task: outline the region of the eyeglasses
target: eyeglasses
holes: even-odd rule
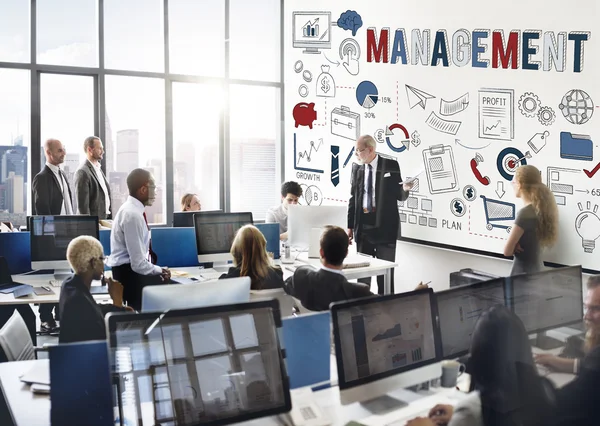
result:
[[[367,149],[367,147],[366,147],[362,149],[357,149],[354,151],[358,154],[361,153]]]

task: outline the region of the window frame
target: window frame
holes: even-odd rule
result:
[[[171,73],[169,65],[169,0],[163,0],[164,58],[164,72],[154,72],[108,69],[105,65],[104,8],[104,0],[97,0],[98,67],[89,67],[41,64],[37,63],[37,0],[30,0],[30,42],[29,63],[0,62],[0,68],[8,68],[29,70],[31,79],[30,102],[30,129],[31,133],[30,150],[28,154],[31,177],[35,176],[41,169],[41,94],[40,79],[42,73],[77,75],[94,77],[94,127],[96,135],[105,141],[106,84],[105,79],[107,75],[160,78],[164,81],[165,97],[165,180],[164,185],[166,193],[165,217],[166,223],[156,226],[167,226],[173,221],[173,213],[176,208],[174,201],[174,151],[173,128],[173,82],[209,84],[216,83],[223,86],[225,99],[219,121],[219,174],[218,178],[221,183],[219,193],[220,208],[227,212],[231,211],[231,191],[230,170],[231,148],[229,126],[230,122],[229,99],[230,85],[250,85],[266,87],[274,87],[279,91],[278,122],[282,122],[284,114],[284,68],[283,64],[284,52],[284,43],[280,41],[279,81],[260,81],[230,78],[230,51],[228,42],[230,33],[230,0],[224,0],[225,30],[223,43],[224,55],[224,77],[213,77]],[[280,126],[276,142],[276,176],[282,181],[284,177],[284,126]],[[284,36],[284,0],[280,0],[280,35]],[[31,193],[27,198],[27,213],[31,213]],[[106,173],[106,158],[101,162],[102,168]]]

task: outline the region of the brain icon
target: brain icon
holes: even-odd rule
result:
[[[346,12],[342,13],[340,17],[337,22],[338,27],[343,29],[352,31],[352,36],[356,36],[357,31],[363,24],[362,20],[359,14],[356,11],[348,10]]]

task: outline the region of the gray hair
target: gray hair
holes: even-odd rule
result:
[[[359,140],[362,140],[364,143],[366,147],[371,147],[374,149],[376,149],[377,142],[376,141],[371,135],[366,134],[359,137]]]
[[[95,259],[101,260],[103,256],[103,247],[99,241],[93,237],[89,236],[78,236],[68,244],[66,256],[69,263],[76,274],[82,274],[90,270],[92,266],[92,260]]]

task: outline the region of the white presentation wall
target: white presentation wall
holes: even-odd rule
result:
[[[599,40],[594,31],[600,26],[594,1],[507,1],[500,3],[465,0],[417,2],[378,1],[374,2],[285,0],[285,179],[299,181],[304,187],[303,205],[346,205],[350,192],[350,177],[354,143],[359,135],[370,134],[377,140],[379,153],[397,158],[403,178],[419,175],[409,200],[398,204],[403,239],[463,250],[500,255],[521,202],[514,195],[511,182],[518,166],[532,163],[542,172],[542,179],[556,196],[560,217],[560,236],[557,244],[544,255],[546,261],[561,264],[580,264],[589,271],[600,271],[600,140]]]

